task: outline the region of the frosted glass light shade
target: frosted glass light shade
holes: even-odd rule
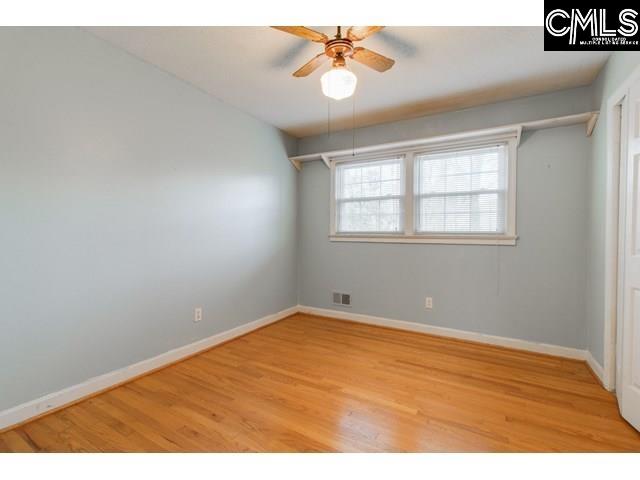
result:
[[[338,100],[352,96],[355,90],[357,82],[357,76],[344,67],[335,67],[323,74],[321,78],[321,85],[323,94],[328,97]]]

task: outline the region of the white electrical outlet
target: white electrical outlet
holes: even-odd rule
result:
[[[202,308],[200,307],[198,307],[194,309],[194,322],[200,322],[202,319]]]
[[[433,308],[433,301],[432,297],[426,297],[425,300],[425,309],[429,309],[429,310]]]

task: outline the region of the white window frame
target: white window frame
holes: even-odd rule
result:
[[[517,240],[516,227],[516,182],[518,133],[514,132],[502,134],[475,135],[471,138],[436,142],[428,145],[399,148],[380,149],[374,153],[342,156],[329,159],[331,176],[330,201],[330,228],[329,237],[331,241],[348,242],[416,243],[445,244],[504,245],[515,245]],[[507,158],[506,165],[506,175],[507,191],[505,197],[505,232],[498,234],[474,234],[458,233],[436,234],[420,234],[415,232],[415,218],[414,175],[415,157],[422,154],[440,152],[451,150],[488,147],[492,145],[505,145]],[[362,162],[379,160],[393,156],[404,156],[404,180],[405,178],[403,233],[337,233],[336,190],[336,166],[343,162]]]
[[[336,174],[336,163],[332,163],[332,205],[335,215],[334,217],[333,228],[336,235],[343,236],[347,235],[352,236],[372,236],[391,235],[395,236],[402,235],[406,232],[406,212],[403,211],[400,220],[401,231],[396,233],[370,232],[337,232],[338,215],[337,203],[335,188],[337,183]],[[357,164],[397,159],[402,166],[401,179],[405,184],[402,188],[400,196],[402,208],[406,208],[407,203],[406,182],[406,159],[403,154],[390,154],[386,152],[383,154],[364,155],[356,157],[351,157],[350,161],[337,163],[352,163]],[[384,198],[380,197],[378,198],[373,198],[370,200],[376,200]]]

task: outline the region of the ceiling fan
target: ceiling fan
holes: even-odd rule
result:
[[[342,37],[341,26],[337,26],[337,34],[331,39],[324,34],[303,26],[274,26],[273,28],[298,36],[310,41],[324,44],[324,51],[313,58],[294,73],[294,77],[306,77],[322,65],[328,58],[332,60],[332,68],[321,77],[322,92],[328,97],[338,100],[349,97],[354,93],[358,78],[346,67],[346,60],[349,58],[377,71],[382,72],[386,71],[394,65],[395,61],[380,54],[362,47],[354,47],[354,42],[358,42],[381,30],[384,26],[353,26],[348,29],[345,37]]]

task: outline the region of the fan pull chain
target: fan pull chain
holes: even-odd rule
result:
[[[355,156],[355,92],[352,98],[352,156]]]
[[[327,97],[327,135],[329,139],[331,137],[330,118],[330,99],[331,98]]]

